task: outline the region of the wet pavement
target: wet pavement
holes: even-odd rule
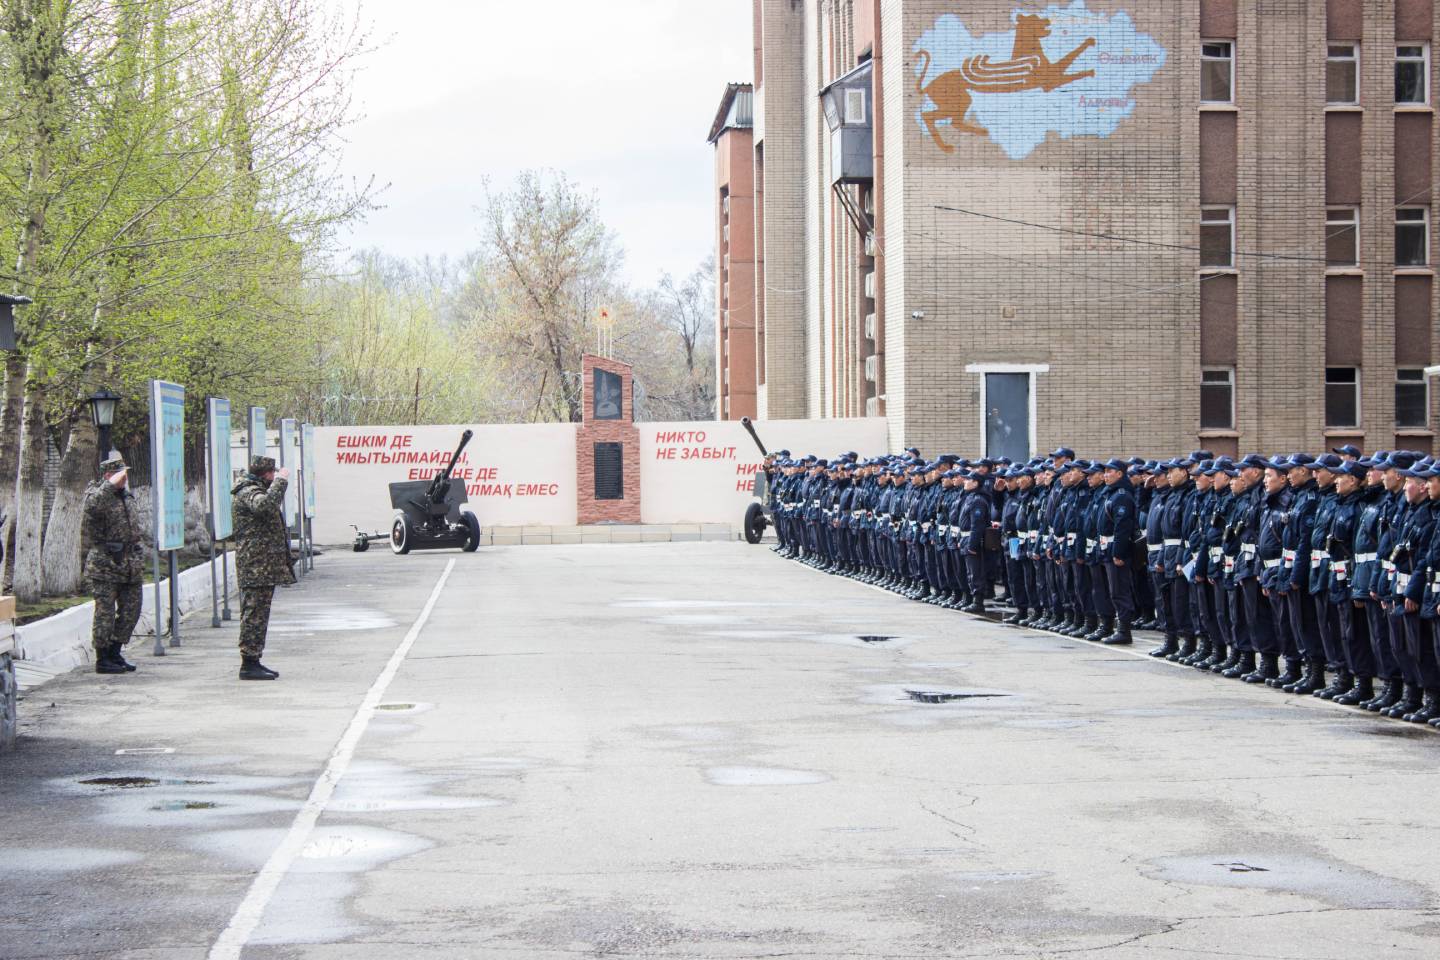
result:
[[[279,594],[269,662],[284,675],[274,684],[236,682],[235,630],[193,621],[184,647],[124,678],[75,673],[34,691],[22,704],[22,745],[0,763],[0,958],[170,958],[783,957],[1419,958],[1440,957],[1440,734],[1111,650],[937,610],[780,560],[766,548],[713,543],[498,548],[471,555],[331,554],[302,586]]]

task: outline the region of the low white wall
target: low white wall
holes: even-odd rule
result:
[[[94,606],[92,602],[70,608],[46,619],[18,627],[15,632],[18,658],[51,670],[61,671],[91,662],[91,630]],[[208,610],[211,605],[211,563],[206,563],[182,572],[178,579],[177,600],[182,616],[201,608]],[[146,585],[141,618],[131,649],[137,650],[153,642],[155,591],[153,585]],[[168,628],[169,580],[162,582],[160,592],[165,624]],[[233,556],[229,560],[229,583],[231,598],[237,597]],[[185,640],[186,625],[182,623],[181,640]],[[238,618],[238,601],[231,606]],[[214,561],[218,579],[220,559]],[[209,629],[208,620],[203,627],[190,629]],[[140,634],[148,634],[150,638],[142,639]]]
[[[388,495],[388,483],[430,477],[445,465],[466,425],[406,427],[316,427],[317,510],[313,533],[318,544],[346,544],[353,539],[352,523],[369,532],[388,532],[393,513]],[[762,458],[739,422],[638,423],[642,523],[739,523],[750,500],[753,474]],[[573,527],[577,521],[576,424],[538,424],[534,425],[471,425],[475,434],[456,470],[466,484],[470,507],[484,527],[513,526]],[[851,449],[867,455],[888,449],[888,424],[883,418],[759,422],[755,427],[768,448],[831,456]]]

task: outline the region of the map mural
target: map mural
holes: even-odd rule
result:
[[[919,37],[913,49],[921,102],[915,120],[939,150],[950,154],[966,136],[990,138],[1012,161],[1026,158],[1053,133],[1061,139],[1085,136],[1108,138],[1135,109],[1134,89],[1152,79],[1166,63],[1166,51],[1152,36],[1139,32],[1128,12],[1092,13],[1082,0],[1035,10],[1015,10],[1012,31],[973,35],[959,15],[944,14]]]

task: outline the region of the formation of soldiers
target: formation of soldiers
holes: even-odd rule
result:
[[[783,555],[935,605],[982,615],[1002,592],[1011,611],[1002,622],[1110,645],[1132,645],[1134,629],[1158,629],[1165,640],[1151,655],[1231,678],[1354,706],[1397,719],[1440,727],[1440,533],[1440,462],[1412,451],[1384,451],[1367,456],[1347,445],[1325,455],[1218,457],[1203,449],[1168,461],[1136,459],[1081,460],[1068,447],[1026,463],[945,456],[929,461],[913,448],[901,455],[862,459],[852,452],[827,460],[780,451],[766,459],[767,498]]]

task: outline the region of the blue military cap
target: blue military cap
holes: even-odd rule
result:
[[[1133,477],[1148,475],[1158,472],[1142,462],[1142,464],[1130,464],[1126,470],[1127,475]]]
[[[1189,454],[1189,458],[1197,462],[1208,460],[1214,460],[1215,456],[1212,451],[1202,449],[1193,451]]]
[[[1340,456],[1333,453],[1329,453],[1317,458],[1314,462],[1315,468],[1320,469],[1325,469],[1335,473],[1345,462]]]
[[[1357,461],[1349,461],[1335,472],[1348,475],[1364,482],[1369,469]]]
[[[1133,466],[1144,466],[1147,462],[1144,457],[1133,456],[1126,460],[1127,464]]]
[[[1308,467],[1316,462],[1316,457],[1304,452],[1298,452],[1290,455],[1289,460],[1293,465]]]
[[[1237,465],[1239,468],[1247,468],[1264,469],[1269,466],[1270,461],[1266,458],[1258,454],[1252,453],[1242,459]]]
[[[1109,460],[1103,464],[1102,469],[1110,469],[1123,471],[1127,471],[1129,467],[1133,465],[1130,461],[1116,457]]]
[[[1075,458],[1075,454],[1073,450],[1067,447],[1062,446],[1050,454],[1051,459],[1065,458],[1073,460]]]
[[[1378,469],[1385,470],[1395,469],[1400,470],[1406,470],[1413,467],[1420,458],[1405,451],[1397,451],[1389,454],[1388,458],[1378,466]]]
[[[1358,458],[1362,456],[1362,451],[1357,447],[1351,444],[1347,444],[1334,448],[1332,452],[1336,454]]]
[[[1286,455],[1277,455],[1266,462],[1265,467],[1282,472],[1288,472],[1293,465],[1292,461]]]
[[[1437,474],[1431,465],[1422,463],[1417,463],[1408,468],[1401,468],[1398,472],[1404,476],[1420,479],[1427,479]]]
[[[775,456],[778,458],[788,458],[791,456],[791,452],[788,450],[780,450],[775,452]]]
[[[1106,468],[1105,464],[1098,461],[1087,461],[1083,471],[1088,475],[1092,475],[1100,473]]]
[[[1204,474],[1208,475],[1209,471],[1213,468],[1213,460],[1209,459],[1197,461],[1192,468],[1194,473],[1199,474]]]

